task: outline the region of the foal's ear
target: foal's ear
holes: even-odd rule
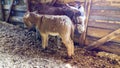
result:
[[[32,18],[36,13],[34,12],[29,12],[29,14]]]
[[[25,12],[28,13],[30,13],[30,11]]]
[[[28,11],[24,14],[24,18],[28,18],[30,14],[30,12]]]
[[[33,11],[33,13],[37,13],[37,11]]]

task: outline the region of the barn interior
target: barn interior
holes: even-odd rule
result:
[[[120,68],[120,0],[0,0],[0,68]],[[66,59],[67,53],[66,49],[63,43],[58,44],[58,40],[56,38],[52,37],[49,38],[48,46],[47,50],[43,50],[42,47],[42,41],[38,39],[36,39],[36,33],[33,29],[33,31],[29,31],[24,25],[23,17],[26,12],[28,11],[32,12],[38,10],[39,6],[39,4],[51,6],[54,4],[66,4],[73,5],[77,3],[75,2],[79,2],[80,5],[84,6],[86,19],[85,20],[85,29],[82,33],[78,33],[76,29],[75,32],[74,37],[75,55],[71,58],[73,59]],[[36,7],[37,4],[37,9]]]

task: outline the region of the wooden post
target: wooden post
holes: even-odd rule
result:
[[[29,0],[26,1],[27,11],[29,11]]]
[[[120,28],[118,29],[106,36],[96,41],[89,45],[90,46],[84,47],[88,50],[91,50],[105,43],[106,42],[110,41],[115,38],[120,36]]]
[[[56,2],[58,0],[52,0],[51,4],[49,5],[53,6]]]
[[[0,0],[0,3],[1,15],[3,22],[5,20],[5,16],[3,7],[2,0]]]
[[[92,2],[92,0],[89,0],[88,10],[86,7],[87,7],[87,3],[86,2],[85,8],[86,12],[85,10],[86,14],[85,26],[85,30],[82,34],[81,32],[81,35],[79,39],[80,46],[81,44],[83,46],[85,42],[86,38],[87,31],[87,27],[89,19],[91,6]]]
[[[8,14],[6,18],[6,22],[9,22],[9,20],[11,13],[13,6],[14,0],[10,1],[12,2],[10,6],[10,8],[8,12]]]
[[[31,5],[30,7],[31,3],[30,0],[27,0],[26,5],[27,3],[27,11],[30,11],[31,13],[31,7],[30,9]]]

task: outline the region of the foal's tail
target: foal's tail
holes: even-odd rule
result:
[[[73,24],[72,23],[71,30],[71,39],[74,40],[74,30],[75,28]]]

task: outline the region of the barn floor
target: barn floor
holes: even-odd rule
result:
[[[37,40],[35,34],[35,32],[31,31],[29,33],[27,29],[24,29],[17,26],[11,25],[4,22],[0,22],[0,68],[119,68],[120,66],[120,57],[118,57],[118,60],[111,59],[107,57],[100,57],[97,52],[91,51],[87,51],[82,49],[77,46],[75,46],[75,56],[73,56],[73,59],[65,59],[66,53],[66,49],[62,44],[59,46],[57,46],[57,43],[52,43],[55,42],[56,42],[56,40],[52,38],[50,38],[48,49],[45,52],[42,48],[41,45],[41,41]]]

